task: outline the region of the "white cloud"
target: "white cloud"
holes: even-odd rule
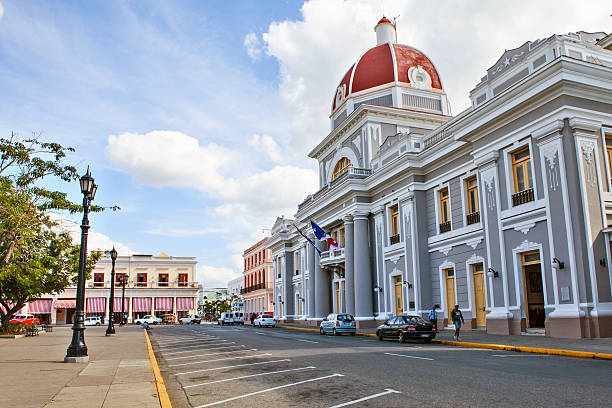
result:
[[[440,73],[443,85],[449,96],[453,113],[457,114],[469,105],[468,93],[505,50],[517,47],[528,41],[577,30],[598,31],[609,27],[609,2],[604,0],[589,2],[589,7],[576,8],[573,0],[563,0],[534,2],[530,0],[457,3],[453,2],[417,2],[406,0],[397,0],[386,4],[385,12],[388,17],[398,16],[398,42],[419,48],[432,60]],[[287,113],[291,128],[289,147],[304,155],[328,134],[330,109],[335,90],[343,75],[364,51],[376,45],[374,26],[383,13],[380,0],[313,0],[305,2],[301,9],[301,19],[273,22],[263,36],[267,53],[278,60],[281,75],[279,89],[281,100]],[[567,10],[572,10],[572,18],[567,18]]]
[[[258,134],[253,134],[249,142],[249,144],[255,148],[256,150],[265,154],[274,162],[281,162],[283,158],[279,147],[275,140],[269,135],[265,134],[262,135]]]
[[[249,56],[252,60],[256,61],[260,59],[263,51],[262,45],[256,33],[251,32],[246,35],[244,39],[243,44]]]
[[[196,273],[196,279],[201,282],[205,288],[216,287],[227,287],[227,282],[241,275],[230,268],[224,267],[217,267],[206,265],[197,266]]]
[[[0,1],[0,20],[3,17],[4,11],[3,5]]]

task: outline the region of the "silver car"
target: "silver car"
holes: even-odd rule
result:
[[[339,335],[343,333],[350,333],[351,336],[354,336],[356,332],[355,321],[354,317],[352,315],[345,313],[331,313],[325,318],[323,320],[320,325],[320,334],[323,335],[327,333],[331,333],[334,335]]]

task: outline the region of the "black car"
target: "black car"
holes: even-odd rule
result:
[[[377,336],[380,341],[387,339],[396,339],[401,343],[405,342],[408,339],[419,339],[428,344],[435,336],[435,331],[432,324],[426,321],[422,318],[418,316],[395,316],[388,320],[382,325],[377,328]]]

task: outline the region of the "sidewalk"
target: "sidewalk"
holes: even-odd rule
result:
[[[570,350],[612,354],[612,338],[588,339],[570,339],[556,338],[534,335],[492,335],[480,330],[466,330],[462,329],[459,341],[486,344],[491,344],[504,345],[518,347],[527,347],[566,350]],[[437,340],[453,341],[453,337],[454,331],[449,329],[443,329],[436,336]],[[304,325],[297,323],[280,323],[278,326],[318,329],[317,327]],[[376,328],[370,329],[358,329],[357,332],[366,334],[376,334]]]
[[[53,332],[38,336],[15,339],[0,339],[0,382],[3,386],[0,395],[0,407],[8,407],[12,406],[61,408],[66,407],[155,407],[160,408],[154,376],[149,359],[147,346],[143,330],[137,326],[116,327],[117,335],[110,337],[105,336],[106,327],[88,327],[84,333],[90,359],[88,363],[64,363],[63,359],[72,336],[72,330],[66,326],[54,327]]]

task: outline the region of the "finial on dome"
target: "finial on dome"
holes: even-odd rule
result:
[[[374,29],[376,33],[377,39],[377,45],[379,45],[390,42],[391,43],[397,43],[396,30],[395,24],[388,19],[384,15],[381,20],[377,24]]]

